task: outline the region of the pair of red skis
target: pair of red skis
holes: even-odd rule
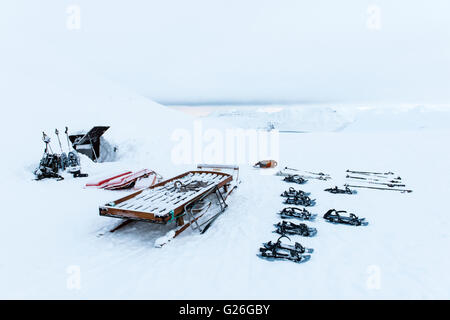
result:
[[[155,184],[161,180],[161,176],[155,172],[147,169],[143,169],[134,173],[130,171],[123,172],[117,175],[94,182],[88,183],[87,182],[86,187],[93,187],[101,189],[114,190],[129,189],[135,187],[137,181],[142,179],[147,178],[149,182],[145,187],[151,186]]]

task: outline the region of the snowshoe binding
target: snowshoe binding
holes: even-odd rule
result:
[[[334,209],[330,209],[325,213],[326,214],[322,217],[329,222],[339,224],[345,224],[357,226],[365,226],[369,224],[365,220],[364,222],[365,218],[358,218],[355,214],[351,213],[350,212],[349,216],[343,216],[339,214],[346,213],[348,212],[346,211],[338,211]]]
[[[297,224],[290,222],[283,221],[276,224],[275,225],[276,229],[275,232],[281,235],[299,235],[307,237],[312,237],[316,235],[317,233],[317,229],[308,227],[307,225],[302,223],[298,224]]]
[[[303,220],[307,220],[311,221],[315,220],[315,219],[317,215],[316,214],[312,214],[304,208],[302,209],[294,207],[286,207],[288,208],[283,208],[283,210],[279,212],[281,218],[288,218],[286,219],[293,218],[297,218]]]
[[[341,189],[336,186],[333,188],[328,188],[323,191],[326,191],[335,194],[356,194],[357,192],[356,190],[352,190],[347,186],[345,186],[345,189]]]
[[[309,192],[305,192],[301,190],[296,190],[292,187],[291,187],[286,191],[285,191],[280,195],[283,197],[290,197],[309,196],[310,194]]]
[[[294,245],[286,244],[281,242],[281,238],[287,238],[290,242],[291,240],[289,237],[285,236],[280,236],[275,243],[271,241],[267,242],[268,243],[263,243],[263,249],[272,251],[273,249],[278,250],[295,251],[301,254],[308,253],[313,253],[314,249],[310,248],[306,248],[301,245],[300,243],[296,242],[295,241]]]
[[[283,180],[283,181],[293,183],[301,184],[305,184],[308,180],[305,179],[299,175],[287,175]]]
[[[287,197],[284,202],[284,204],[295,205],[299,205],[308,207],[309,206],[314,206],[315,204],[315,199],[311,199],[307,196],[295,196],[293,197]]]

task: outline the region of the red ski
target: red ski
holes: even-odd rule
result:
[[[107,183],[103,188],[109,190],[114,190],[125,189],[133,187],[135,185],[136,181],[142,178],[146,178],[150,176],[150,175],[154,173],[155,177],[154,179],[156,183],[156,174],[154,172],[147,169],[144,169],[137,172],[114,179]]]
[[[113,180],[128,175],[132,174],[132,171],[127,171],[120,174],[107,178],[105,178],[99,181],[95,182],[91,182],[86,184],[86,187],[91,187],[102,188],[108,184],[106,183],[108,183]]]

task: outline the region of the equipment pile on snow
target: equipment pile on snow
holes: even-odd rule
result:
[[[80,159],[75,149],[71,150],[68,134],[68,129],[67,126],[65,132],[68,145],[68,155],[63,150],[59,135],[59,131],[55,128],[55,133],[58,139],[61,152],[61,154],[53,153],[50,143],[51,139],[43,131],[43,139],[45,146],[44,154],[40,162],[39,167],[35,170],[36,180],[40,180],[46,178],[55,178],[59,181],[65,179],[60,175],[60,171],[66,171],[72,174],[74,178],[81,177],[87,177],[88,175],[81,172]]]
[[[379,190],[397,191],[403,193],[409,193],[413,191],[409,189],[401,189],[402,187],[406,187],[402,180],[400,176],[398,176],[391,171],[387,172],[356,171],[352,170],[347,170],[346,178],[350,181],[354,182],[357,181],[363,184],[359,185],[346,184],[345,187],[361,188]]]

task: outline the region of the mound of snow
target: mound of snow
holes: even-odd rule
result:
[[[127,159],[137,167],[157,166],[168,162],[171,145],[169,141],[174,128],[180,128],[190,125],[191,117],[169,109],[120,86],[57,56],[46,56],[46,64],[37,57],[35,61],[21,61],[3,67],[0,76],[0,85],[2,89],[0,104],[6,107],[7,116],[2,119],[1,131],[5,150],[11,151],[12,157],[3,157],[3,165],[16,170],[25,169],[29,174],[38,162],[43,152],[42,131],[46,132],[52,139],[51,146],[56,153],[60,150],[54,131],[57,127],[60,132],[64,132],[64,127],[68,125],[70,134],[80,130],[85,131],[96,125],[107,125],[111,127],[103,136],[110,144],[118,146],[118,158]],[[65,136],[60,134],[63,147],[67,148]]]
[[[230,110],[220,110],[211,112],[207,117],[219,118],[237,124],[243,128],[276,129],[283,131],[299,131],[303,132],[320,131],[336,131],[353,121],[349,115],[328,106],[312,105],[299,106],[295,105],[291,106],[250,107],[237,107]]]

